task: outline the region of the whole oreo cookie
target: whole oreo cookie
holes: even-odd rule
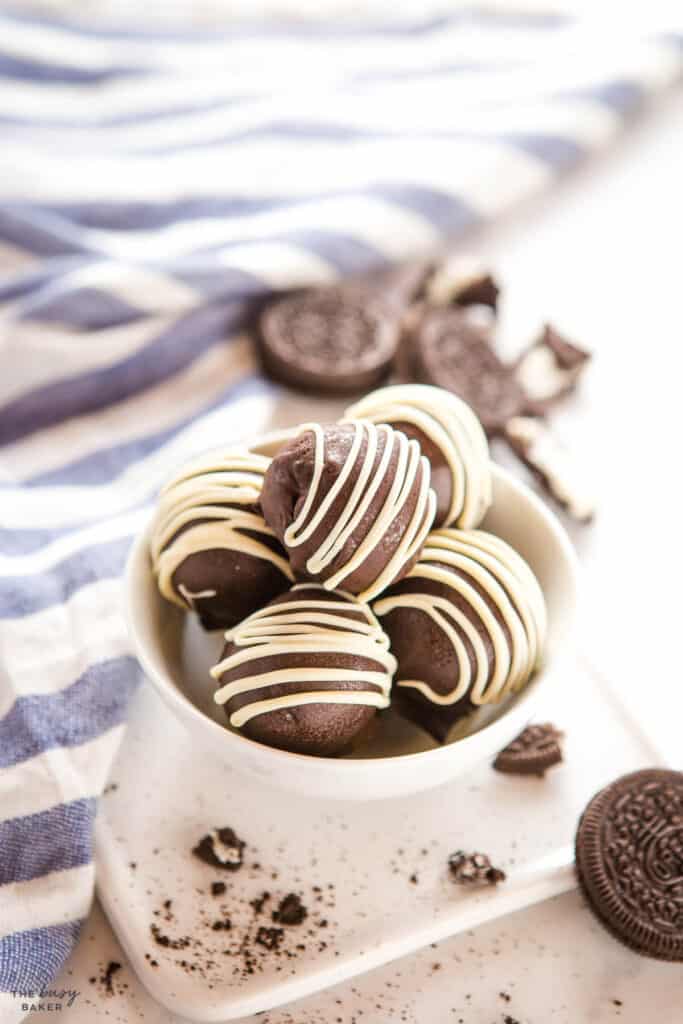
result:
[[[575,846],[576,865],[580,883],[590,907],[614,936],[641,954],[669,961],[683,961],[683,773],[661,769],[647,769],[623,776],[602,790],[590,801],[579,822]]]
[[[265,370],[273,377],[293,387],[318,393],[349,394],[373,388],[388,374],[399,343],[403,315],[425,276],[425,268],[407,267],[398,271],[370,276],[362,280],[292,292],[268,304],[260,315],[257,336],[261,357]]]

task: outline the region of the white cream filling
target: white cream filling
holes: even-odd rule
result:
[[[241,850],[237,847],[228,845],[221,840],[216,830],[212,830],[209,834],[213,852],[216,858],[220,863],[233,865],[241,863],[242,857]]]
[[[589,521],[595,513],[596,504],[594,495],[588,490],[577,466],[567,451],[554,437],[548,427],[539,420],[531,417],[514,417],[506,425],[506,434],[512,443],[519,445],[528,461],[545,479],[549,491],[562,506],[575,518],[580,521]]]

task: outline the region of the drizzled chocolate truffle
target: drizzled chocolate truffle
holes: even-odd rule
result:
[[[426,385],[400,385],[376,390],[346,410],[347,418],[368,420],[374,423],[387,423],[417,441],[431,465],[431,485],[437,496],[435,526],[454,525],[466,529],[478,526],[491,503],[492,493],[490,464],[487,440],[479,421],[467,404],[455,395],[443,389]]]
[[[330,590],[341,588],[367,601],[381,593],[391,582],[401,578],[418,557],[434,518],[436,498],[430,487],[430,467],[417,442],[384,424],[377,426],[369,422],[349,421],[323,428],[317,424],[305,424],[298,435],[274,457],[266,473],[261,498],[264,517],[286,549],[295,572],[318,582]]]
[[[397,663],[388,650],[389,641],[369,607],[346,593],[328,591],[315,584],[298,584],[227,633],[222,659],[210,672],[219,685],[214,700],[224,706],[230,725],[254,740],[293,752],[323,756],[341,753],[363,731],[378,710],[388,706],[392,676]]]
[[[212,629],[233,625],[289,587],[294,578],[286,556],[270,527],[266,525],[258,504],[269,459],[245,450],[229,450],[210,454],[187,465],[163,489],[153,526],[150,547],[153,566],[162,596],[185,609],[197,612],[205,628]]]
[[[398,709],[443,743],[455,721],[476,707],[498,701],[524,687],[541,661],[546,628],[545,602],[537,580],[524,560],[503,540],[486,532],[445,529],[431,532],[419,561],[406,578],[393,586],[373,607],[390,639],[391,649],[398,661],[394,701]]]

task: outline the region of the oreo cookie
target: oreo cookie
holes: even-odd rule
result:
[[[230,826],[214,829],[203,836],[191,851],[195,856],[210,866],[232,871],[238,870],[243,865],[243,854],[246,844],[235,832]]]
[[[486,854],[478,852],[468,853],[459,849],[448,857],[448,868],[453,881],[464,886],[495,885],[506,880],[506,875],[504,871],[492,865],[490,858]]]
[[[580,884],[589,905],[598,918],[617,939],[641,954],[668,961],[683,961],[683,773],[664,769],[648,769],[625,775],[609,785],[593,797],[580,819],[575,842],[576,867]]]
[[[295,291],[269,302],[261,312],[258,323],[257,340],[263,366],[269,375],[295,388],[320,394],[348,394],[370,389],[382,381],[390,371],[400,340],[403,316],[409,305],[419,293],[428,269],[421,266],[407,266],[339,284]]]
[[[466,401],[474,410],[489,436],[502,436],[509,420],[524,413],[527,406],[527,396],[515,375],[514,368],[504,363],[493,349],[488,331],[472,322],[464,312],[455,307],[443,309],[436,308],[426,313],[414,338],[416,372],[418,380],[453,392]]]
[[[563,759],[560,741],[562,733],[549,723],[530,725],[498,754],[493,763],[494,770],[510,774],[543,776],[546,770],[562,761]]]
[[[515,376],[526,392],[527,398],[527,412],[541,416],[547,415],[559,401],[575,390],[591,357],[590,353],[559,332],[552,324],[546,323],[540,334],[519,357],[515,364]]]

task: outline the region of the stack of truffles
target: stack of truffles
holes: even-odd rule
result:
[[[493,499],[487,437],[469,405],[449,391],[426,385],[412,384],[378,389],[351,407],[337,424],[304,423],[273,458],[230,448],[189,465],[163,489],[152,533],[151,558],[162,596],[197,615],[207,629],[227,628],[223,653],[211,673],[216,683],[215,701],[223,706],[230,726],[253,740],[293,752],[322,756],[339,755],[358,745],[374,717],[390,705],[443,743],[454,723],[479,706],[496,702],[524,687],[540,664],[547,625],[541,588],[525,561],[503,539],[478,529]]]

